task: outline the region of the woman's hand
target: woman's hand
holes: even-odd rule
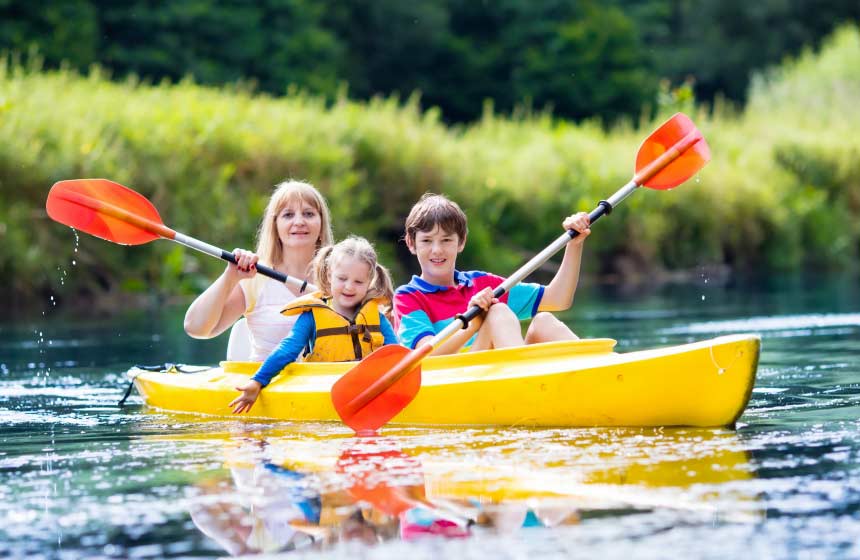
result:
[[[250,251],[238,248],[232,250],[236,260],[236,264],[230,263],[227,268],[228,272],[235,272],[239,280],[250,278],[257,274],[256,265],[259,259],[258,255]]]
[[[494,297],[492,288],[488,287],[476,294],[470,299],[468,307],[478,306],[485,312],[493,305],[499,302],[498,298]]]
[[[581,212],[576,214],[569,216],[564,220],[562,225],[565,230],[574,230],[580,233],[575,239],[573,239],[572,243],[581,245],[584,240],[591,232],[589,227],[590,226],[588,213]]]
[[[241,395],[229,403],[229,406],[233,408],[233,414],[239,414],[250,411],[253,405],[256,401],[263,386],[257,381],[252,380],[245,385],[240,387],[236,387],[236,390],[242,391],[242,395]]]

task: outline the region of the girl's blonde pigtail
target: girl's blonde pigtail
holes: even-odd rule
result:
[[[335,246],[331,245],[327,245],[318,250],[313,262],[314,277],[317,285],[324,296],[331,297],[331,287],[329,273],[331,262],[330,256]]]
[[[393,310],[392,305],[394,294],[393,283],[389,271],[382,265],[377,262],[374,272],[374,282],[365,299],[379,298],[381,301],[380,312],[384,314],[389,321],[393,320],[392,313]]]

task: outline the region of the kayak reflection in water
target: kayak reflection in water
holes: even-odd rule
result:
[[[471,527],[475,522],[475,508],[465,508],[446,501],[431,501],[426,497],[425,482],[421,463],[417,458],[407,455],[392,438],[374,437],[360,437],[350,440],[337,461],[336,470],[342,477],[348,493],[360,504],[369,504],[376,514],[398,524],[400,537],[406,540],[426,535],[437,535],[452,538],[471,536]]]
[[[230,479],[209,479],[197,484],[202,496],[191,506],[191,519],[201,532],[214,540],[230,555],[281,552],[303,549],[323,548],[341,541],[358,541],[368,545],[399,538],[401,534],[400,512],[405,512],[415,504],[408,496],[423,494],[423,479],[418,471],[409,475],[401,467],[405,463],[383,450],[377,455],[363,442],[359,452],[351,447],[340,458],[337,472],[312,473],[273,463],[269,456],[266,441],[243,439],[237,449],[232,449],[228,461]],[[469,524],[464,519],[451,523],[435,518],[428,524],[426,514],[416,523],[426,523],[430,533],[464,537],[469,532],[458,529]],[[383,482],[379,487],[368,487],[367,480],[385,481],[391,469],[400,469],[393,487]],[[406,484],[416,479],[422,486]]]
[[[208,480],[198,486],[203,492],[202,499],[195,502],[190,511],[192,521],[205,534],[214,540],[231,555],[294,550],[312,545],[321,538],[318,529],[322,507],[321,497],[315,487],[314,475],[297,472],[265,461],[253,465],[241,464],[231,465],[232,484],[225,480]]]
[[[528,527],[545,527],[578,522],[576,509],[521,501],[503,502],[470,496],[427,496],[427,486],[421,460],[405,453],[393,438],[357,437],[347,441],[333,466],[328,460],[324,468],[275,460],[271,448],[280,444],[242,438],[231,452],[227,463],[231,479],[209,479],[197,485],[202,493],[191,508],[191,519],[199,529],[232,555],[279,552],[326,548],[338,542],[355,541],[370,545],[394,539],[411,540],[422,538],[466,538],[480,530],[507,534]]]
[[[577,509],[564,501],[534,501],[518,500],[504,501],[487,499],[478,493],[455,497],[445,494],[428,497],[424,470],[419,458],[405,454],[394,438],[374,437],[356,437],[349,442],[337,461],[336,471],[343,476],[348,493],[360,503],[372,505],[374,511],[398,522],[400,539],[407,540],[435,536],[449,538],[461,538],[468,537],[479,531],[489,531],[507,535],[527,527],[549,527],[580,522]]]

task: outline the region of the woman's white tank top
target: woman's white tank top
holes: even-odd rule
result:
[[[297,297],[286,285],[258,274],[252,278],[240,281],[240,286],[245,296],[246,308],[244,315],[251,335],[251,361],[263,361],[291,331],[298,316],[285,316],[280,313],[283,308]]]

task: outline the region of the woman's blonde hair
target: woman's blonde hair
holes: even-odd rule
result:
[[[284,208],[296,201],[304,202],[314,207],[320,215],[321,221],[320,234],[316,244],[317,250],[333,243],[330,213],[325,199],[319,191],[309,183],[293,180],[288,180],[277,185],[268,202],[258,233],[258,241],[256,251],[262,261],[271,266],[276,266],[283,261],[283,248],[277,230],[277,219]]]
[[[314,261],[314,277],[317,285],[324,295],[331,296],[331,287],[330,276],[332,268],[344,257],[348,256],[368,265],[371,271],[371,277],[367,294],[362,301],[362,305],[368,301],[374,299],[380,299],[380,310],[390,321],[391,317],[391,303],[394,295],[393,284],[388,270],[378,262],[377,254],[371,243],[362,237],[350,236],[335,245],[324,247],[318,251]]]

